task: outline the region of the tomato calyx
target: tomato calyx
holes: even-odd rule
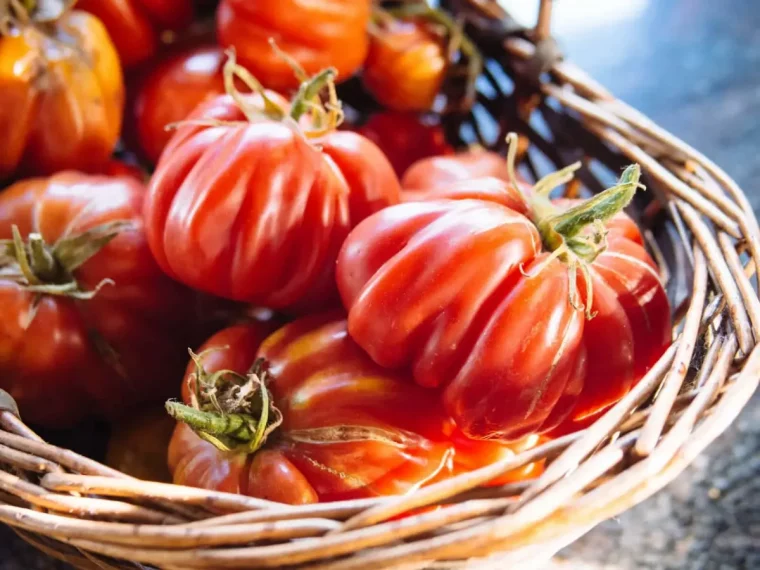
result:
[[[291,66],[301,83],[296,93],[286,106],[275,100],[253,74],[236,62],[236,54],[234,49],[226,50],[227,60],[223,68],[223,76],[225,91],[235,102],[249,124],[264,120],[277,121],[289,126],[307,139],[315,139],[337,129],[343,120],[342,106],[337,97],[335,82],[337,71],[333,68],[327,68],[310,77],[292,57],[280,49],[273,40],[270,40],[271,48]],[[243,122],[227,122],[214,119],[180,121],[166,126],[170,129],[189,124],[205,126],[238,125]],[[238,89],[236,82],[242,83],[250,92],[244,93]],[[326,88],[328,92],[327,100],[323,102],[320,94]]]
[[[50,247],[40,233],[30,233],[25,243],[16,225],[12,226],[12,239],[0,240],[0,278],[11,280],[19,284],[31,293],[63,296],[80,300],[88,300],[93,298],[103,286],[115,284],[111,279],[104,279],[92,290],[82,290],[74,274],[76,270],[94,256],[123,230],[131,226],[131,222],[121,221],[114,221],[91,228],[79,234],[62,238]]]
[[[267,439],[282,423],[282,414],[275,405],[272,396],[267,387],[269,376],[264,359],[257,359],[245,375],[229,370],[220,370],[210,374],[206,371],[202,362],[205,352],[198,355],[189,351],[195,366],[195,372],[188,379],[191,390],[191,406],[170,400],[166,404],[167,413],[176,420],[184,422],[200,437],[224,452],[254,453],[266,443]]]
[[[645,188],[640,182],[641,169],[638,164],[629,165],[623,172],[617,184],[592,197],[564,210],[551,202],[549,196],[554,189],[574,179],[575,172],[582,166],[577,162],[558,171],[548,174],[535,184],[527,197],[533,221],[541,236],[544,246],[552,254],[539,265],[529,277],[537,275],[557,258],[567,265],[570,289],[569,295],[572,306],[578,310],[585,310],[587,320],[592,318],[593,287],[589,267],[607,248],[607,230],[604,223],[622,211],[631,201],[639,188]],[[508,149],[507,164],[511,183],[518,191],[515,164],[518,137],[514,132],[507,136]],[[579,270],[582,274],[586,289],[586,302],[581,302],[577,287],[576,275]]]
[[[11,29],[25,27],[31,24],[48,24],[53,23],[74,7],[76,0],[0,0],[0,35],[9,35]]]

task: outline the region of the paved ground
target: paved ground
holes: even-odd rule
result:
[[[562,553],[562,558],[571,562],[568,567],[579,570],[760,570],[760,395],[756,395],[753,401],[730,429],[675,481],[663,491],[618,518],[602,524]]]

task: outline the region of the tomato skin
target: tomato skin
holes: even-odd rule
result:
[[[530,208],[526,198],[527,194],[515,191],[510,185],[502,180],[492,177],[465,179],[449,183],[445,186],[436,187],[422,190],[402,190],[401,195],[402,202],[410,202],[433,201],[442,199],[457,200],[480,200],[499,204],[525,215],[529,215]],[[527,186],[520,184],[518,188],[523,191]]]
[[[106,164],[101,173],[108,176],[128,176],[142,182],[147,179],[147,174],[139,167],[131,163],[115,159],[112,159]]]
[[[415,162],[426,157],[453,154],[454,150],[446,141],[445,134],[440,124],[414,113],[387,111],[381,113],[373,114],[366,123],[357,129],[359,133],[373,142],[384,152],[396,172],[400,177]]]
[[[467,437],[517,440],[530,433],[548,431],[569,418],[573,422],[607,407],[624,395],[671,342],[669,303],[651,260],[639,243],[626,237],[634,223],[619,220],[608,225],[608,249],[590,265],[596,315],[591,321],[569,303],[570,276],[564,263],[557,260],[540,267],[549,254],[542,252],[541,237],[527,217],[502,205],[503,200],[444,199],[402,204],[375,214],[357,226],[347,238],[338,260],[337,279],[344,304],[349,311],[349,332],[379,365],[395,368],[410,367],[416,381],[425,386],[441,386],[444,406]],[[585,303],[585,279],[579,274],[573,278]],[[507,185],[504,192],[518,192]]]
[[[459,430],[455,430],[451,437],[456,450],[455,474],[465,473],[493,463],[511,458],[520,453],[531,449],[545,442],[550,438],[533,434],[528,436],[509,445],[499,444],[493,441],[472,439],[467,437]],[[529,463],[521,467],[506,473],[488,482],[484,486],[499,486],[536,478],[544,472],[545,460],[535,462]]]
[[[98,17],[106,27],[117,49],[122,65],[127,69],[152,58],[159,49],[161,32],[168,30],[178,31],[191,23],[194,13],[192,0],[78,0],[77,7]]]
[[[222,96],[199,106],[190,118],[213,118],[238,123],[215,127],[189,125],[180,128],[165,150],[150,184],[145,210],[147,237],[158,263],[170,276],[195,288],[226,298],[297,312],[320,310],[338,301],[334,280],[334,266],[338,251],[350,228],[370,213],[399,201],[399,183],[390,165],[376,146],[361,136],[350,132],[332,132],[315,141],[321,151],[284,123],[267,120],[248,124],[230,96]]]
[[[184,120],[202,102],[224,93],[224,85],[222,73],[225,58],[221,49],[215,46],[199,46],[173,55],[160,63],[145,79],[136,95],[133,110],[138,142],[143,155],[155,165],[164,148],[174,133],[165,126]]]
[[[201,350],[224,346],[229,348],[209,353],[203,365],[209,373],[222,368],[245,372],[256,354],[267,359],[272,377],[269,386],[273,399],[283,416],[283,424],[271,435],[264,448],[251,455],[221,452],[181,425],[176,429],[168,459],[175,483],[224,490],[291,503],[308,503],[406,492],[453,469],[451,446],[446,438],[451,426],[434,395],[374,364],[348,336],[345,322],[334,313],[301,319],[282,328],[260,344],[261,331],[246,325],[226,329],[211,338]],[[397,442],[391,445],[379,440],[340,440],[339,436],[316,443],[307,439],[308,430],[334,428],[339,426],[355,426],[382,430]]]
[[[387,108],[399,111],[425,111],[430,110],[443,84],[448,65],[442,38],[435,35],[422,22],[393,20],[371,28],[369,51],[364,66],[362,80],[365,86],[375,99]]]
[[[104,27],[96,18],[85,12],[74,10],[65,14],[46,31],[47,35],[31,27],[0,37],[0,130],[0,179],[29,174],[40,175],[67,169],[96,172],[108,161],[119,136],[124,98],[124,89],[118,56]],[[62,49],[61,44],[70,45],[72,49]]]
[[[0,239],[11,238],[11,225],[17,225],[23,237],[36,230],[51,245],[68,232],[73,235],[108,222],[124,220],[132,224],[76,270],[73,275],[83,290],[92,290],[105,278],[111,278],[116,284],[104,286],[91,300],[78,301],[62,296],[42,295],[34,320],[27,326],[34,295],[12,280],[0,277],[0,303],[6,316],[0,323],[0,386],[15,398],[26,421],[52,427],[71,425],[85,416],[96,415],[114,420],[141,402],[165,400],[175,386],[171,380],[184,366],[193,318],[187,309],[191,294],[166,277],[154,262],[146,242],[140,214],[145,193],[144,185],[130,177],[90,176],[73,172],[63,172],[49,178],[30,179],[13,185],[0,194]],[[96,339],[100,339],[117,353],[116,362]]]
[[[490,177],[509,182],[510,178],[506,159],[499,154],[482,149],[475,149],[449,156],[434,156],[420,159],[408,168],[401,179],[402,188],[406,191],[422,191],[436,189],[444,189],[457,182]]]
[[[252,72],[265,87],[283,92],[297,88],[300,82],[287,62],[270,47],[268,39],[273,38],[279,47],[295,59],[305,70],[309,76],[329,67],[334,67],[338,73],[338,81],[347,80],[360,67],[366,56],[369,42],[366,30],[370,18],[371,0],[317,0],[306,3],[298,0],[280,0],[276,2],[251,2],[247,0],[222,0],[217,11],[217,31],[219,42],[224,48],[234,47],[241,63]]]

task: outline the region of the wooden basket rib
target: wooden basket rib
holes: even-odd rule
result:
[[[488,62],[482,79],[490,88],[478,95],[477,114],[447,117],[444,124],[452,141],[466,143],[476,139],[502,150],[505,131],[517,129],[532,141],[527,168],[537,175],[541,161],[563,165],[584,157],[581,180],[592,192],[606,186],[596,175],[604,168],[611,177],[626,161],[640,163],[652,192],[637,200],[634,210],[666,280],[676,323],[672,345],[639,383],[592,426],[500,462],[400,497],[383,497],[304,506],[289,506],[230,494],[138,481],[75,453],[45,443],[11,411],[0,411],[0,519],[37,547],[80,568],[281,568],[351,570],[479,567],[507,568],[544,558],[596,525],[643,500],[672,480],[733,421],[757,388],[760,377],[760,302],[754,280],[760,253],[760,231],[749,202],[735,182],[710,160],[617,99],[568,61],[552,61],[535,85],[521,75],[524,61],[535,63],[536,46],[526,31],[517,30],[494,0],[461,0],[444,3],[464,20]],[[548,466],[538,479],[500,487],[480,487],[498,475],[543,458]],[[348,84],[343,95],[361,114],[364,95]],[[536,39],[546,41],[549,5],[546,1]],[[541,130],[528,120],[529,112],[543,122]],[[439,504],[444,508],[411,512]],[[538,133],[550,129],[549,140]]]

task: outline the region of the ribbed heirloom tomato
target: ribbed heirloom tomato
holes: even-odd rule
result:
[[[202,102],[224,93],[224,84],[222,76],[224,57],[222,50],[215,46],[200,46],[172,55],[153,69],[140,86],[134,101],[133,115],[138,142],[143,155],[155,165],[173,133],[165,127],[187,118],[196,107]]]
[[[135,405],[150,400],[164,401],[176,386],[172,380],[183,368],[193,320],[189,293],[164,275],[153,260],[145,240],[140,213],[145,193],[144,186],[131,176],[92,176],[66,171],[49,178],[37,178],[19,182],[0,193],[0,243],[4,255],[0,256],[0,304],[5,318],[0,319],[0,386],[15,398],[26,421],[49,426],[68,425],[86,416],[117,418]]]
[[[276,309],[312,311],[338,301],[333,272],[338,251],[350,228],[372,213],[399,201],[399,183],[390,164],[375,145],[356,133],[335,131],[337,100],[321,113],[307,115],[306,110],[316,111],[309,103],[332,74],[329,70],[303,85],[290,107],[274,94],[243,97],[233,88],[233,71],[254,86],[252,78],[230,60],[226,65],[225,78],[228,94],[201,105],[178,131],[164,151],[150,185],[145,210],[146,229],[150,246],[160,266],[170,275],[192,287],[230,299],[250,302]]]
[[[625,171],[621,184],[580,205],[552,204],[546,195],[558,181],[567,181],[567,171],[536,186],[527,202],[514,185],[504,185],[501,199],[493,192],[490,199],[433,199],[391,207],[368,218],[352,231],[339,256],[337,276],[340,291],[349,315],[349,334],[381,365],[393,368],[410,367],[418,384],[441,387],[443,403],[461,430],[470,437],[509,440],[553,428],[568,417],[573,422],[600,411],[621,398],[666,348],[671,332],[669,305],[655,266],[643,247],[636,224],[619,212],[631,198],[638,183],[638,166]]]
[[[301,318],[266,338],[260,325],[242,325],[228,328],[213,336],[189,365],[183,387],[183,403],[167,402],[169,414],[186,423],[179,423],[170,444],[168,461],[175,483],[244,494],[294,504],[403,493],[465,469],[472,469],[514,453],[510,448],[489,442],[466,442],[447,419],[434,392],[428,391],[372,362],[347,334],[345,321],[336,313]],[[531,475],[538,469],[533,465],[504,477],[501,482]],[[262,359],[250,373],[257,358]]]
[[[117,54],[105,29],[98,19],[87,13],[76,10],[65,12],[57,19],[40,23],[34,22],[35,12],[18,14],[10,7],[10,23],[5,29],[0,29],[0,157],[0,180],[16,175],[51,174],[64,168],[96,172],[105,165],[112,153],[120,132],[124,94],[121,70]],[[4,17],[2,10],[5,3],[0,2],[0,22]]]
[[[490,177],[504,181],[510,180],[506,161],[500,154],[480,148],[470,150],[452,155],[434,156],[420,159],[408,168],[401,179],[402,188],[406,191],[424,191],[439,188],[445,189],[453,183]]]
[[[165,31],[178,31],[190,24],[193,18],[193,0],[77,0],[77,7],[95,15],[104,23],[118,51],[122,64],[126,67],[132,67],[149,59],[158,51],[161,33]]]
[[[367,26],[370,18],[371,0],[312,0],[305,2],[298,0],[257,1],[243,0],[222,0],[217,11],[217,36],[222,47],[236,49],[242,64],[259,78],[265,87],[282,92],[299,87],[300,79],[293,76],[290,64],[271,50],[269,43],[271,38],[284,50],[310,75],[330,66],[335,67],[339,81],[349,79],[365,59],[368,48]]]

